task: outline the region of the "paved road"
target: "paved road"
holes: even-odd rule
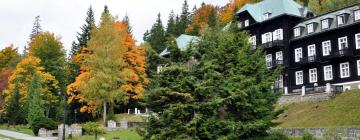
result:
[[[29,140],[56,140],[56,138],[45,138],[37,137],[21,133],[7,130],[0,130],[0,134],[3,135],[11,137],[18,139]]]

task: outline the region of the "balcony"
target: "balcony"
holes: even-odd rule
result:
[[[260,45],[259,47],[266,49],[276,47],[278,46],[279,47],[285,46],[285,41],[281,40],[273,40],[275,41],[268,42]]]
[[[276,60],[267,62],[266,63],[267,68],[270,68],[268,69],[273,68],[277,66],[285,64],[284,63],[284,61],[282,60]]]
[[[316,55],[312,55],[314,56],[311,56],[300,58],[300,63],[304,64],[308,63],[312,63],[318,61],[319,60],[317,56]]]

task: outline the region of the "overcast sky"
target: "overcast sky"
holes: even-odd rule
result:
[[[73,42],[76,38],[76,32],[80,32],[80,26],[84,25],[87,9],[91,4],[95,13],[96,23],[99,23],[99,18],[103,9],[104,5],[108,5],[111,14],[115,15],[122,19],[126,13],[129,15],[131,24],[135,38],[138,42],[142,42],[143,33],[152,26],[155,21],[157,13],[161,13],[163,22],[166,26],[167,17],[171,10],[173,10],[177,13],[180,13],[183,1],[184,0],[0,0],[0,49],[12,44],[19,49],[21,53],[23,48],[27,44],[35,16],[40,15],[42,29],[45,31],[49,31],[60,37],[63,44],[67,51],[70,49],[72,40]],[[198,7],[203,2],[221,6],[225,5],[230,0],[188,0],[190,11],[195,4]]]

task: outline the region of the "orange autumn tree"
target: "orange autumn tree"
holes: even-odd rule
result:
[[[126,69],[128,70],[128,74],[125,78],[126,82],[125,83],[122,87],[125,91],[127,96],[130,98],[128,99],[135,101],[140,99],[143,95],[144,88],[148,83],[148,81],[146,73],[145,48],[142,46],[136,46],[135,41],[131,33],[127,32],[126,38],[124,42],[123,41],[123,45],[127,47],[127,51],[125,52],[124,59],[127,64]],[[117,21],[116,26],[120,29],[118,30],[124,29],[128,29],[129,27],[125,23]]]
[[[226,5],[225,5],[223,9],[220,13],[220,15],[219,19],[221,23],[226,24],[233,20],[235,14],[237,10],[238,10],[243,6],[248,3],[254,3],[259,1],[261,0],[232,0]]]
[[[204,32],[207,27],[212,27],[216,25],[217,23],[218,14],[219,8],[214,6],[214,5],[202,3],[201,7],[199,8],[193,13],[192,22],[186,29],[185,31],[187,34],[196,35],[196,36],[200,35]]]

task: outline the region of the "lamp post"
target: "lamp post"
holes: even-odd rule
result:
[[[64,109],[63,124],[63,129],[62,140],[65,140],[65,131],[66,117],[66,94],[63,94],[64,105]],[[58,92],[59,96],[61,96],[61,90],[59,87]]]
[[[76,121],[77,110],[75,108],[74,112],[75,116],[74,117],[74,123],[76,124],[77,119]]]

